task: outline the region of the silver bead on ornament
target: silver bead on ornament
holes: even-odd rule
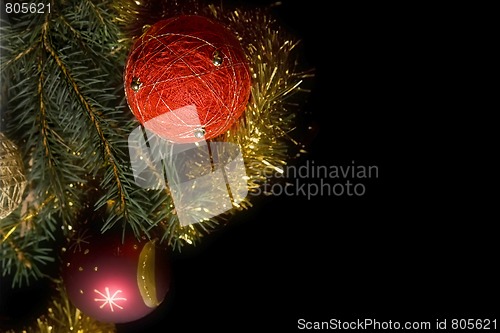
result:
[[[202,139],[204,136],[206,132],[204,128],[198,128],[194,130],[194,136],[198,139]]]
[[[140,89],[142,85],[142,83],[139,78],[133,78],[131,84],[131,88],[134,92],[138,92]]]

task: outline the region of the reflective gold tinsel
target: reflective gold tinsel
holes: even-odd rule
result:
[[[0,133],[0,219],[4,218],[14,211],[18,207],[22,200],[22,198],[27,182],[24,172],[23,163],[20,153],[16,145],[11,141],[2,133]]]
[[[263,183],[270,174],[282,174],[284,168],[293,158],[291,146],[298,146],[299,143],[292,133],[296,125],[295,117],[298,110],[297,106],[287,102],[292,95],[300,91],[307,91],[300,88],[305,79],[312,76],[311,72],[297,72],[295,68],[297,64],[296,51],[299,41],[287,35],[264,10],[236,10],[225,13],[220,7],[208,6],[214,17],[226,23],[228,27],[237,34],[243,46],[246,50],[252,74],[252,97],[242,118],[225,136],[225,141],[234,142],[240,145],[246,166],[249,190],[251,194]]]
[[[116,332],[115,326],[112,324],[99,322],[83,314],[71,304],[63,287],[61,281],[56,281],[58,294],[52,300],[48,306],[47,313],[38,318],[35,324],[18,332],[21,333],[91,333],[109,333]],[[16,333],[14,330],[10,330],[5,333]]]

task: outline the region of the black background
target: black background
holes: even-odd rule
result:
[[[118,332],[249,331],[296,331],[299,317],[311,321],[370,319],[399,321],[410,320],[432,321],[447,318],[491,318],[498,287],[494,287],[493,219],[485,212],[493,203],[483,190],[486,175],[473,170],[488,163],[487,158],[472,141],[481,123],[459,112],[471,101],[455,89],[462,73],[461,44],[467,36],[467,16],[456,17],[454,9],[434,6],[343,4],[312,1],[298,2],[285,1],[272,11],[286,29],[302,40],[303,66],[316,70],[311,92],[302,108],[306,116],[303,124],[318,130],[307,148],[309,152],[298,164],[308,160],[323,165],[378,165],[379,177],[366,182],[366,194],[361,197],[318,196],[313,198],[279,196],[258,198],[254,208],[236,215],[227,227],[212,234],[198,247],[174,256],[172,289],[166,301],[152,315],[133,323],[118,326]],[[42,284],[29,292],[42,301],[47,294]],[[265,1],[244,1],[248,7],[266,5]]]

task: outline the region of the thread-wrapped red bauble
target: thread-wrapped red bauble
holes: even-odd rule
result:
[[[139,242],[135,237],[128,235],[122,243],[122,234],[110,232],[102,234],[86,230],[78,233],[63,254],[63,263],[62,276],[70,301],[85,314],[99,321],[106,322],[121,323],[133,321],[141,318],[152,312],[165,298],[170,286],[170,271],[166,246],[159,246],[158,242],[146,240]]]
[[[248,102],[251,88],[251,78],[245,54],[236,36],[224,26],[208,18],[194,15],[184,15],[161,21],[150,27],[134,44],[127,60],[124,78],[125,92],[128,103],[136,118],[147,128],[161,137],[177,143],[194,142],[215,137],[223,133],[241,116]]]

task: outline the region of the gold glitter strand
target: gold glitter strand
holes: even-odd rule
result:
[[[24,172],[23,162],[19,151],[16,145],[11,141],[2,133],[0,133],[0,220],[8,216],[20,205],[27,182]]]

